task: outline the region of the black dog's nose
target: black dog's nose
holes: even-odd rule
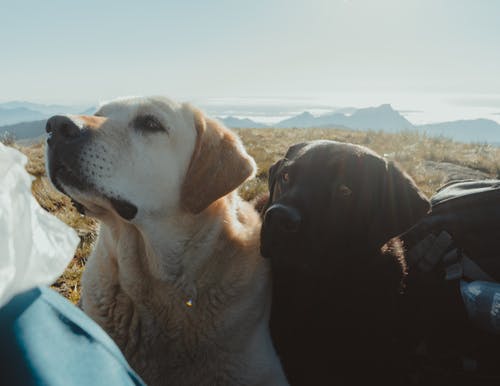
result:
[[[70,118],[66,116],[57,115],[48,119],[46,125],[46,132],[49,134],[66,139],[72,139],[77,137],[81,135],[81,130]]]
[[[297,209],[281,204],[274,204],[268,208],[265,214],[265,221],[266,225],[274,228],[283,232],[287,232],[292,233],[298,231],[301,222],[301,218],[300,214]]]

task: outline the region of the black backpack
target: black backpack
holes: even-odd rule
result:
[[[402,236],[406,249],[409,250],[431,233],[437,236],[443,231],[449,232],[453,240],[453,245],[458,251],[457,259],[461,260],[464,254],[468,259],[461,275],[468,280],[484,280],[500,282],[500,180],[464,180],[450,183],[442,187],[438,191],[431,199],[431,212]],[[451,261],[446,263],[449,267],[456,262]],[[452,279],[461,273],[457,271]],[[472,264],[478,266],[473,268]]]
[[[431,199],[431,212],[409,230],[401,236],[407,251],[409,270],[414,272],[413,279],[428,288],[427,297],[422,300],[422,311],[430,308],[443,309],[444,314],[448,315],[447,324],[440,330],[443,335],[429,338],[435,341],[443,340],[444,344],[438,345],[438,349],[430,356],[424,356],[422,363],[422,374],[438,374],[442,381],[437,383],[432,382],[423,384],[441,384],[488,385],[500,385],[500,335],[489,332],[481,328],[466,316],[466,308],[461,291],[462,285],[489,282],[500,288],[500,180],[468,180],[449,183],[441,188]],[[418,252],[416,258],[411,255],[424,240],[430,237],[436,245],[439,239],[443,239],[446,249],[436,254],[431,252],[423,256]],[[453,366],[443,361],[443,357],[456,361]],[[464,327],[468,332],[465,336],[460,333]],[[437,380],[434,375],[429,379]]]

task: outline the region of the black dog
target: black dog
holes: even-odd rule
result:
[[[266,206],[261,236],[261,252],[264,257],[270,258],[273,275],[273,299],[270,325],[273,339],[290,383],[294,386],[369,384],[373,383],[405,385],[407,358],[399,353],[412,350],[415,339],[411,339],[413,326],[406,324],[397,310],[406,268],[403,252],[398,239],[392,239],[410,227],[429,211],[429,202],[408,175],[370,150],[360,146],[329,141],[313,141],[292,146],[284,158],[271,167],[269,174],[270,197]],[[409,339],[402,341],[401,335]]]

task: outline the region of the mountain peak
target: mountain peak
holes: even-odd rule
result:
[[[256,122],[248,118],[240,118],[232,116],[228,116],[226,117],[217,117],[218,120],[228,127],[233,128],[264,128],[268,126],[262,123]]]
[[[277,127],[348,127],[354,129],[396,131],[404,129],[410,129],[414,126],[389,104],[383,104],[377,107],[369,107],[356,109],[349,115],[338,112],[334,112],[315,117],[309,112],[304,112],[291,118],[286,119],[278,123]]]

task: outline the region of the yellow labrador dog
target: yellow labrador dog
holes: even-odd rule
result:
[[[268,265],[259,253],[259,216],[250,205],[241,200],[235,189],[255,172],[255,163],[234,134],[192,107],[162,98],[130,98],[104,104],[94,116],[54,116],[47,121],[47,170],[54,187],[70,196],[80,210],[101,220],[99,237],[82,279],[82,305],[84,310],[112,336],[136,371],[151,385],[283,385],[287,383],[272,345],[268,329],[270,298],[270,273]]]

